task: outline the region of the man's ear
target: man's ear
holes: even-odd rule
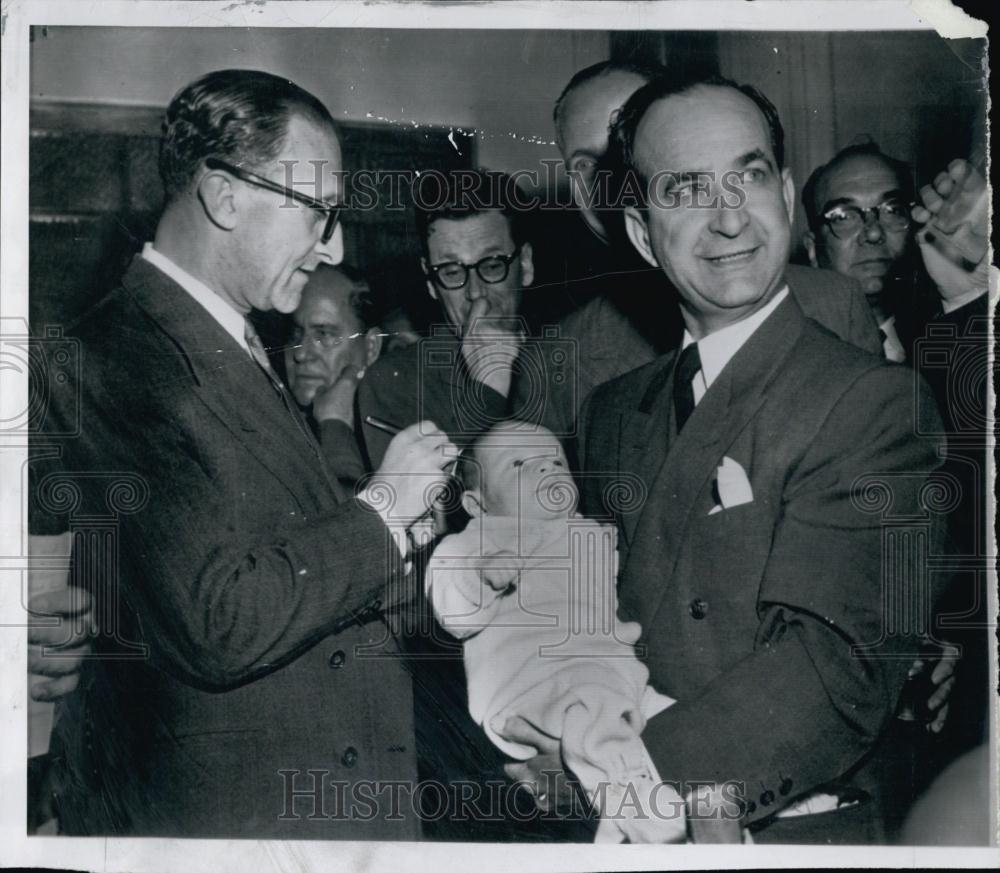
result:
[[[651,249],[647,224],[643,214],[635,207],[625,207],[624,217],[626,232],[630,241],[643,258],[653,267],[660,267]]]
[[[203,176],[198,185],[197,191],[199,200],[208,218],[217,226],[228,231],[234,230],[238,222],[238,213],[234,192],[231,181],[227,175],[220,171],[210,171]]]
[[[522,276],[521,281],[522,288],[529,286],[533,283],[534,277],[533,252],[530,243],[526,242],[522,244],[520,252],[520,263]]]
[[[382,348],[384,338],[382,330],[377,327],[372,327],[367,330],[365,336],[365,350],[366,368],[371,366],[378,358]]]
[[[782,183],[782,192],[788,218],[790,224],[794,224],[795,196],[795,186],[790,169],[786,167],[781,171]]]
[[[437,290],[433,282],[430,277],[430,270],[426,258],[421,257],[420,261],[422,269],[425,275],[427,287],[429,294],[435,301],[439,300]]]
[[[461,500],[462,506],[466,513],[470,516],[475,518],[486,514],[485,508],[482,502],[482,497],[481,492],[477,489],[470,489],[463,492]]]
[[[819,267],[817,256],[816,241],[815,234],[811,231],[807,231],[803,235],[802,241],[808,255],[809,261],[812,267]]]

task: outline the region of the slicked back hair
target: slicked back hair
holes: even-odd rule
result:
[[[651,80],[632,95],[614,120],[611,129],[610,145],[606,164],[622,181],[629,172],[638,180],[644,207],[646,202],[649,179],[639,165],[634,152],[636,133],[641,122],[652,105],[661,100],[686,93],[700,86],[730,88],[744,95],[754,102],[764,117],[769,131],[772,150],[778,171],[784,167],[784,133],[777,110],[768,98],[756,88],[718,75],[690,80],[678,80],[675,76],[663,75]]]
[[[291,115],[300,113],[321,124],[325,123],[336,129],[333,119],[323,104],[315,97],[287,79],[261,71],[233,69],[208,73],[185,87],[173,98],[167,109],[162,128],[159,158],[159,168],[168,201],[184,191],[197,176],[204,160],[211,156],[254,170],[275,157],[281,152]]]
[[[526,225],[530,217],[524,205],[519,205],[519,189],[513,177],[499,171],[460,169],[441,173],[428,173],[421,177],[415,211],[417,229],[424,256],[428,256],[428,238],[431,225],[439,219],[459,220],[490,211],[501,211],[507,220],[513,242],[518,246],[528,241]],[[432,177],[436,180],[435,185],[425,185]]]
[[[364,275],[357,269],[346,264],[333,265],[321,263],[316,268],[310,283],[329,281],[338,273],[348,280],[350,286],[350,290],[347,296],[346,302],[350,310],[358,320],[363,329],[367,330],[375,325],[374,312],[374,306],[371,289]]]

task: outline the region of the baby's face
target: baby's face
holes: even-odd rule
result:
[[[486,510],[491,514],[545,520],[569,517],[576,509],[579,496],[559,440],[546,431],[527,434],[493,431],[479,442],[476,456],[482,468],[482,491]]]

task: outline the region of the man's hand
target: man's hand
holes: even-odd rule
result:
[[[539,754],[529,760],[505,765],[505,774],[516,783],[521,783],[535,798],[536,805],[543,811],[571,809],[575,792],[570,781],[572,777],[566,772],[561,758],[559,741],[541,732],[521,717],[515,716],[510,718],[500,727],[493,725],[496,732],[505,739],[535,748]]]
[[[475,380],[491,388],[505,398],[509,395],[513,368],[525,339],[522,333],[511,329],[510,319],[491,319],[486,316],[489,305],[485,298],[479,298],[472,303],[466,323],[468,328],[462,338],[462,353],[471,376]]]
[[[933,733],[941,733],[946,722],[949,708],[949,701],[955,682],[954,674],[960,650],[952,644],[944,644],[938,655],[930,658],[917,660],[913,669],[920,665],[920,670],[929,668],[928,659],[933,665],[930,680],[934,689],[926,704],[926,709],[932,718],[925,727]]]
[[[74,691],[77,686],[84,657],[92,651],[89,641],[92,621],[90,594],[78,588],[65,587],[34,596],[29,603],[29,611],[34,616],[53,616],[63,619],[57,624],[42,626],[29,623],[28,634],[29,649],[28,664],[30,693],[33,699],[39,701],[53,701]]]
[[[340,372],[334,381],[318,390],[314,397],[312,408],[313,416],[318,421],[339,420],[344,422],[352,428],[354,424],[354,399],[359,381],[363,377],[364,371],[358,371],[355,365],[348,364]]]
[[[450,464],[457,455],[457,450],[446,434],[430,421],[422,421],[403,430],[393,438],[387,449],[381,465],[369,482],[362,496],[377,509],[385,502],[380,493],[387,489],[391,502],[383,516],[405,527],[424,517],[430,510],[434,495],[442,490],[447,479],[444,467]]]
[[[988,247],[988,192],[985,178],[967,161],[955,160],[930,183],[919,190],[922,205],[915,206],[912,212],[913,219],[924,226],[915,234],[925,268],[935,283],[946,306],[950,301],[959,306],[987,291],[989,278]]]

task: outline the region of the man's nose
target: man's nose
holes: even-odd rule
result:
[[[334,266],[338,265],[343,261],[344,255],[344,251],[343,232],[342,225],[338,223],[331,238],[325,244],[320,236],[317,240],[315,250],[322,261]]]
[[[309,353],[309,349],[312,343],[307,337],[303,336],[293,345],[292,352],[293,358],[296,363],[303,363],[306,359]]]
[[[465,288],[465,294],[468,301],[473,302],[478,299],[486,297],[488,285],[482,281],[475,269],[470,269],[468,281]]]
[[[727,205],[725,198],[720,196],[717,204],[714,208],[709,228],[713,231],[727,237],[736,237],[742,232],[749,222],[748,216],[744,204],[737,206]]]
[[[879,220],[879,215],[875,210],[866,214],[864,220],[863,237],[866,242],[874,244],[882,242],[885,237],[884,231]]]

